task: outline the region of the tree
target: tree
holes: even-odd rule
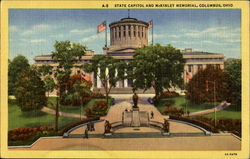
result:
[[[227,72],[229,76],[229,94],[227,95],[228,97],[228,101],[235,105],[236,105],[238,110],[241,110],[241,59],[236,59],[225,63],[225,72]]]
[[[18,77],[21,72],[26,69],[30,66],[27,59],[25,59],[27,58],[21,55],[16,56],[11,62],[9,59],[8,70],[8,93],[9,95],[13,95],[14,94],[16,85],[15,84],[17,80],[18,82]]]
[[[53,91],[56,87],[56,85],[54,79],[50,76],[46,76],[44,79],[45,88],[47,93],[47,97],[49,97],[49,93]]]
[[[162,46],[160,44],[145,46],[136,50],[134,56],[134,60],[130,62],[130,68],[134,71],[128,72],[128,76],[133,82],[133,89],[136,90],[139,88],[145,91],[150,88],[153,87],[155,91],[155,99],[159,98],[164,89],[169,89],[169,88],[178,86],[181,87],[183,83],[182,75],[184,66],[184,60],[180,51],[176,49],[170,45],[166,46]]]
[[[37,67],[36,68],[38,73],[42,78],[44,82],[46,91],[47,93],[47,97],[49,97],[49,93],[53,91],[56,87],[55,81],[54,80],[52,76],[53,72],[53,66],[47,65],[48,64],[44,65],[41,66]]]
[[[120,80],[124,79],[125,77],[125,71],[126,65],[125,63],[113,58],[109,56],[95,55],[92,59],[92,61],[93,62],[84,64],[83,68],[85,72],[89,73],[93,73],[92,72],[97,75],[97,76],[100,80],[104,88],[106,96],[106,101],[108,104],[108,97],[110,92],[112,88],[116,87],[116,83]]]
[[[65,80],[66,82],[69,78],[71,74],[72,70],[71,70],[74,66],[74,65],[77,61],[81,60],[81,57],[85,54],[86,48],[86,47],[78,43],[72,43],[69,41],[56,41],[54,45],[55,51],[52,52],[52,57],[57,63],[58,61],[58,65],[54,71],[54,75],[56,79],[57,83],[57,93],[56,112],[56,123],[55,128],[57,132],[58,128],[59,108],[59,99],[61,102],[61,96],[67,89],[67,85],[65,85]]]
[[[211,65],[207,65],[206,69],[198,71],[189,82],[187,85],[187,98],[191,100],[192,102],[197,103],[209,102],[222,101],[226,100],[229,92],[228,88],[228,84],[229,76],[228,74],[218,67]]]
[[[16,84],[15,95],[17,103],[17,104],[21,109],[23,111],[40,110],[42,107],[47,105],[47,99],[45,94],[46,92],[43,81],[41,79],[37,73],[33,68],[28,68],[24,70],[19,74],[18,79]]]
[[[85,80],[84,76],[80,74],[74,74],[76,75],[72,75],[67,82],[67,93],[63,94],[63,99],[64,99],[63,103],[66,104],[78,106],[83,104],[83,101],[85,97],[90,97],[92,93],[92,91],[90,90],[92,86],[92,82],[90,81]]]

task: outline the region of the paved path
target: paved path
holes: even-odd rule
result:
[[[80,118],[80,115],[78,114],[71,113],[59,112],[59,116],[62,116],[76,118]],[[56,111],[53,109],[51,109],[47,107],[43,107],[41,110],[41,111],[51,114],[56,114]],[[81,115],[81,118],[86,118],[86,116],[85,115]]]
[[[122,113],[125,109],[130,110],[132,109],[132,104],[125,101],[126,102],[122,102],[110,107],[110,109],[107,115],[108,116],[101,117],[101,119],[106,120],[107,120],[111,123],[119,121],[122,121]],[[202,133],[202,131],[201,130],[196,128],[189,125],[184,124],[175,122],[170,122],[170,131],[173,133],[198,133],[198,132]],[[169,117],[163,115],[153,106],[152,105],[138,104],[140,112],[141,111],[154,112],[154,118],[149,120],[163,123],[165,118],[166,119]],[[135,130],[132,128],[125,128],[121,129],[118,129],[117,132],[156,132],[156,129],[150,128],[140,128],[140,130]],[[102,134],[104,131],[104,122],[100,122],[95,124],[95,131],[89,132],[89,134]],[[83,133],[87,126],[83,126],[71,132],[70,134],[83,134]]]
[[[14,148],[10,150],[228,150],[241,150],[241,141],[230,135],[226,136],[199,136],[173,137],[151,138],[144,138],[146,137],[138,138],[106,138],[98,137],[86,139],[87,138],[42,138],[35,144],[30,148]],[[122,112],[126,109],[130,110],[132,108],[132,104],[127,101],[123,101],[111,107],[107,115],[101,118],[107,120],[111,122],[122,121]],[[170,132],[175,133],[200,133],[201,130],[185,124],[174,122],[170,122]],[[150,120],[154,121],[163,122],[164,118],[167,118],[167,116],[163,116],[154,106],[142,103],[138,104],[140,110],[149,112],[153,111],[155,117]],[[147,133],[156,133],[160,131],[152,128],[144,127],[140,127],[139,129],[129,128],[124,128],[116,130],[117,133],[134,133],[138,132]],[[104,122],[99,122],[95,124],[95,131],[89,132],[90,136],[92,135],[103,134],[104,130]],[[73,135],[77,135],[82,134],[86,128],[86,126],[83,126],[77,129],[76,129],[69,134]],[[66,115],[70,116],[73,114],[67,113],[61,113],[61,115]],[[44,110],[53,113],[49,108]]]
[[[225,151],[240,150],[241,148],[241,141],[232,136],[204,136],[200,137],[183,137],[161,138],[91,138],[87,139],[83,138],[50,138],[52,139],[45,138],[36,143],[33,147],[29,148],[16,148],[11,150],[138,150],[188,150],[196,151],[203,150],[203,151],[210,150],[227,150]],[[110,153],[112,156],[112,151],[106,153]]]

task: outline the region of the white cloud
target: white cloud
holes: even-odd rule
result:
[[[210,40],[204,40],[202,41],[203,43],[214,44],[214,42]]]
[[[83,42],[92,41],[98,38],[98,36],[99,35],[95,34],[88,37],[86,37],[80,40]]]
[[[64,34],[56,34],[54,35],[50,35],[50,37],[55,38],[63,38],[64,36]]]
[[[196,30],[185,30],[187,29],[180,30],[185,33],[184,35],[188,37],[195,38],[206,37],[223,38],[229,38],[240,36],[239,30],[240,32],[240,28],[237,28],[231,29],[227,27],[210,27],[212,28],[207,28],[203,30],[200,31]]]
[[[35,34],[33,33],[49,30],[47,29],[51,28],[49,25],[45,24],[37,24],[39,25],[34,25],[31,29],[27,30],[26,30],[20,34],[22,35],[26,36],[25,35]]]
[[[29,41],[32,43],[36,43],[45,42],[47,40],[43,39],[34,39]]]
[[[14,25],[11,25],[9,28],[10,31],[13,32],[18,31],[18,27]]]
[[[92,32],[95,30],[93,28],[89,28],[87,29],[82,29],[84,30],[76,29],[70,30],[70,33],[79,33],[80,34]]]
[[[238,39],[228,39],[224,42],[231,43],[239,43],[241,41]]]

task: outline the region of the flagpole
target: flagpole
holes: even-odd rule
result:
[[[152,46],[154,44],[153,37],[153,25],[154,27],[153,22],[153,18],[152,20]]]
[[[106,28],[105,29],[105,47],[107,47],[107,22],[105,21]]]

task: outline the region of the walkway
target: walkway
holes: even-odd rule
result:
[[[132,105],[132,98],[130,94],[129,95],[125,94],[127,95],[113,95],[115,98],[115,105],[111,107],[111,108],[119,105],[125,102],[126,102],[126,106],[121,108],[124,110],[127,108],[127,109],[131,109]],[[206,114],[214,113],[214,111],[218,112],[222,110],[230,105],[230,103],[226,103],[224,106],[222,102],[220,105],[215,108],[204,110],[196,112],[190,113],[189,116],[205,115]],[[140,95],[140,97],[138,103],[145,106],[150,106],[152,107],[152,105],[147,102],[148,98],[154,96],[151,94],[147,95]],[[79,114],[67,113],[63,112],[59,112],[59,115],[62,116],[75,118],[79,118],[80,116]],[[54,109],[51,109],[47,107],[43,107],[41,111],[51,114],[55,114],[56,113]],[[155,116],[157,116],[157,114],[159,114],[161,115],[159,111],[154,107],[154,108],[149,108],[153,110],[146,109],[145,110],[143,106],[140,110],[145,111],[150,111],[155,110],[152,112],[156,112]],[[81,118],[86,118],[86,116],[85,115],[81,115]],[[182,116],[187,116],[187,114],[185,114]],[[121,112],[120,110],[119,112]],[[119,121],[121,121],[120,119]],[[156,110],[158,111],[155,111]]]
[[[62,116],[76,118],[80,118],[80,115],[79,114],[67,113],[63,112],[59,112],[59,116]],[[40,110],[42,111],[50,114],[56,114],[56,111],[53,109],[46,107],[44,107]],[[81,115],[81,118],[86,118],[86,116],[85,115]]]
[[[217,151],[221,150],[228,151],[237,150],[241,150],[241,141],[232,136],[203,136],[201,137],[187,137],[153,138],[91,138],[87,139],[83,138],[48,138],[40,139],[33,147],[29,148],[21,148],[9,149],[12,150],[136,150],[148,150],[152,151],[153,150],[175,150],[198,151],[217,150]],[[111,151],[108,151],[109,155],[112,155]]]
[[[95,124],[95,131],[89,132],[89,139],[83,138],[82,139],[86,126],[83,126],[74,130],[69,134],[74,138],[42,138],[37,141],[31,148],[14,148],[10,150],[197,150],[241,150],[241,141],[234,137],[230,135],[218,136],[201,136],[202,132],[201,130],[191,126],[184,124],[170,121],[170,131],[173,135],[169,137],[161,136],[159,130],[148,127],[144,127],[134,128],[130,127],[119,129],[115,131],[116,136],[109,138],[104,138],[102,134],[103,134],[104,130],[104,122],[99,122]],[[126,109],[130,110],[132,108],[132,104],[126,101],[117,104],[111,107],[106,117],[102,117],[102,119],[107,120],[111,122],[122,121],[122,112]],[[138,104],[140,110],[143,111],[154,112],[154,118],[150,120],[154,121],[163,122],[167,116],[163,116],[154,106],[142,103]],[[71,116],[73,114],[67,113],[61,113],[61,115],[67,115]],[[54,113],[50,109],[42,109],[49,112]],[[186,135],[183,133],[190,134],[194,134],[196,136]]]

